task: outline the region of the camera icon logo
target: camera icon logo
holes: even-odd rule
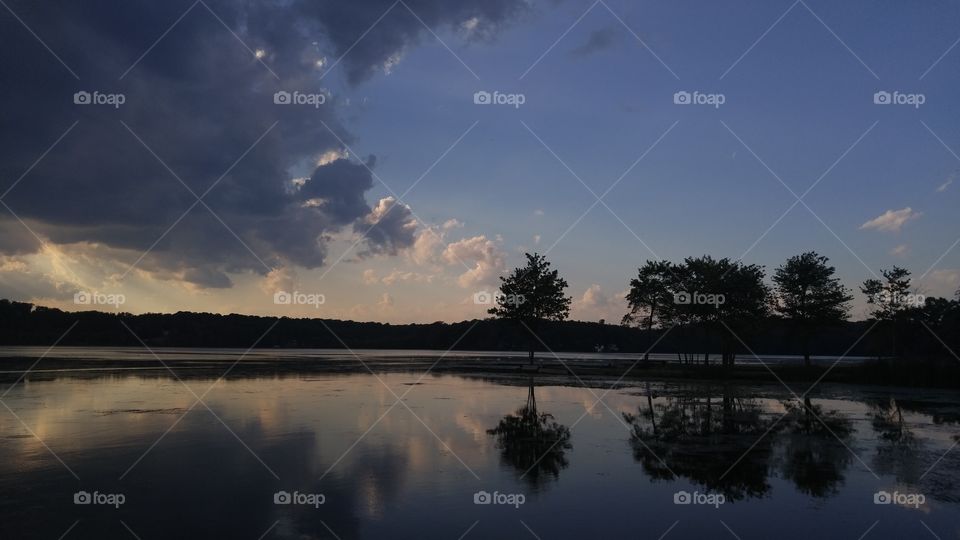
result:
[[[687,505],[692,503],[692,498],[690,493],[685,491],[679,491],[674,494],[673,499],[675,504]]]
[[[487,505],[492,503],[492,498],[489,492],[488,492],[482,490],[475,493],[473,497],[474,504],[483,505]]]
[[[74,303],[78,305],[87,305],[91,304],[92,299],[92,295],[88,292],[84,291],[79,291],[74,294]]]
[[[874,104],[882,105],[891,104],[892,102],[892,97],[890,92],[884,91],[879,91],[874,94],[873,99]]]
[[[673,100],[674,104],[682,105],[686,105],[692,102],[690,93],[686,91],[679,91],[673,94]]]
[[[79,491],[73,494],[73,498],[74,504],[83,505],[87,505],[92,503],[92,498],[89,492],[83,491]]]
[[[80,105],[86,105],[92,103],[92,98],[90,93],[86,91],[79,91],[73,94],[73,99],[74,103]]]
[[[291,94],[286,91],[281,90],[274,93],[273,98],[274,104],[286,105],[291,103]]]
[[[493,295],[488,291],[479,291],[473,294],[474,303],[478,305],[490,305],[493,301]]]
[[[293,295],[285,291],[277,291],[274,295],[274,303],[280,305],[290,305],[293,299]]]
[[[273,498],[274,500],[274,504],[283,505],[287,505],[291,504],[292,500],[291,494],[288,492],[282,490],[275,493]]]
[[[674,303],[681,305],[687,305],[691,303],[692,299],[691,294],[685,291],[674,293]]]
[[[890,493],[882,490],[875,493],[873,498],[874,500],[874,504],[879,504],[886,505],[892,503],[892,497]]]
[[[474,92],[473,99],[474,103],[480,105],[486,105],[492,103],[492,98],[490,93],[486,91],[481,91]]]

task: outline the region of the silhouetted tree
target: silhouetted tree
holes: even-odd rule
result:
[[[526,266],[514,269],[510,275],[501,278],[500,294],[496,298],[497,305],[487,311],[498,317],[517,321],[530,332],[529,358],[531,365],[534,360],[534,353],[536,346],[536,330],[540,321],[549,320],[561,321],[567,319],[572,299],[563,293],[569,284],[560,277],[557,270],[551,270],[549,262],[542,255],[526,253],[527,262]]]
[[[828,265],[828,258],[813,252],[808,252],[790,258],[782,265],[775,270],[772,280],[775,285],[774,309],[782,316],[792,322],[802,341],[805,366],[811,366],[809,344],[814,330],[819,327],[848,319],[849,303],[853,298],[835,275],[835,268]]]
[[[894,356],[898,356],[898,331],[902,321],[912,304],[910,271],[895,265],[891,270],[880,269],[883,279],[869,279],[864,281],[861,290],[867,297],[867,302],[874,307],[870,317],[885,324],[889,328],[892,346],[892,352]]]
[[[769,289],[764,282],[764,271],[762,266],[744,264],[739,261],[733,261],[728,258],[716,259],[708,255],[699,257],[688,257],[675,273],[677,277],[674,287],[684,287],[680,290],[674,290],[675,300],[668,312],[668,317],[679,323],[698,323],[709,333],[720,332],[722,365],[733,365],[739,337],[769,313]]]
[[[638,269],[638,276],[630,281],[630,289],[626,297],[630,311],[623,317],[623,324],[637,323],[650,332],[674,300],[671,290],[671,284],[675,279],[671,263],[667,261],[648,261]],[[644,362],[649,359],[649,346],[644,356]]]

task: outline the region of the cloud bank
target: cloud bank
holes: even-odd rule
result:
[[[410,209],[389,197],[370,205],[364,196],[372,187],[375,158],[348,157],[345,147],[353,138],[337,118],[338,99],[326,85],[338,77],[356,85],[393,65],[433,30],[469,28],[470,37],[489,35],[527,9],[521,0],[407,0],[419,20],[402,5],[387,1],[341,2],[209,0],[205,3],[93,0],[80,3],[10,2],[10,8],[56,53],[56,57],[7,11],[0,15],[0,32],[14,44],[0,48],[0,63],[6,71],[0,90],[0,114],[12,128],[0,131],[0,192],[12,213],[0,208],[0,255],[38,253],[43,244],[105,246],[112,255],[160,279],[179,279],[200,287],[230,287],[232,274],[250,272],[266,276],[275,268],[294,266],[313,268],[326,264],[329,236],[342,230],[369,231],[364,248],[367,255],[393,255],[413,245],[415,232]],[[78,91],[93,97],[123,95],[123,104],[74,103]],[[275,103],[276,92],[315,97],[311,104]]]

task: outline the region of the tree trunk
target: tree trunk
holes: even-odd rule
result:
[[[535,356],[537,333],[539,327],[537,319],[533,318],[522,324],[527,331],[528,345],[528,361],[531,366],[535,364]]]

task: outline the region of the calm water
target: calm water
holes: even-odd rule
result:
[[[447,376],[391,374],[341,375],[226,380],[161,378],[139,374],[70,376],[18,385],[3,396],[0,422],[0,538],[214,538],[744,538],[935,538],[960,538],[960,449],[955,449],[960,398],[956,392],[902,392],[827,385],[810,396],[814,414],[806,413],[783,387],[657,383],[611,389],[597,406],[593,404],[607,389]],[[73,503],[78,490],[87,493],[118,505]],[[481,489],[510,504],[474,504]],[[303,504],[275,504],[279,491],[295,494]],[[875,504],[875,493],[883,491],[896,498],[895,504]],[[696,504],[675,504],[679,492],[687,492]]]

